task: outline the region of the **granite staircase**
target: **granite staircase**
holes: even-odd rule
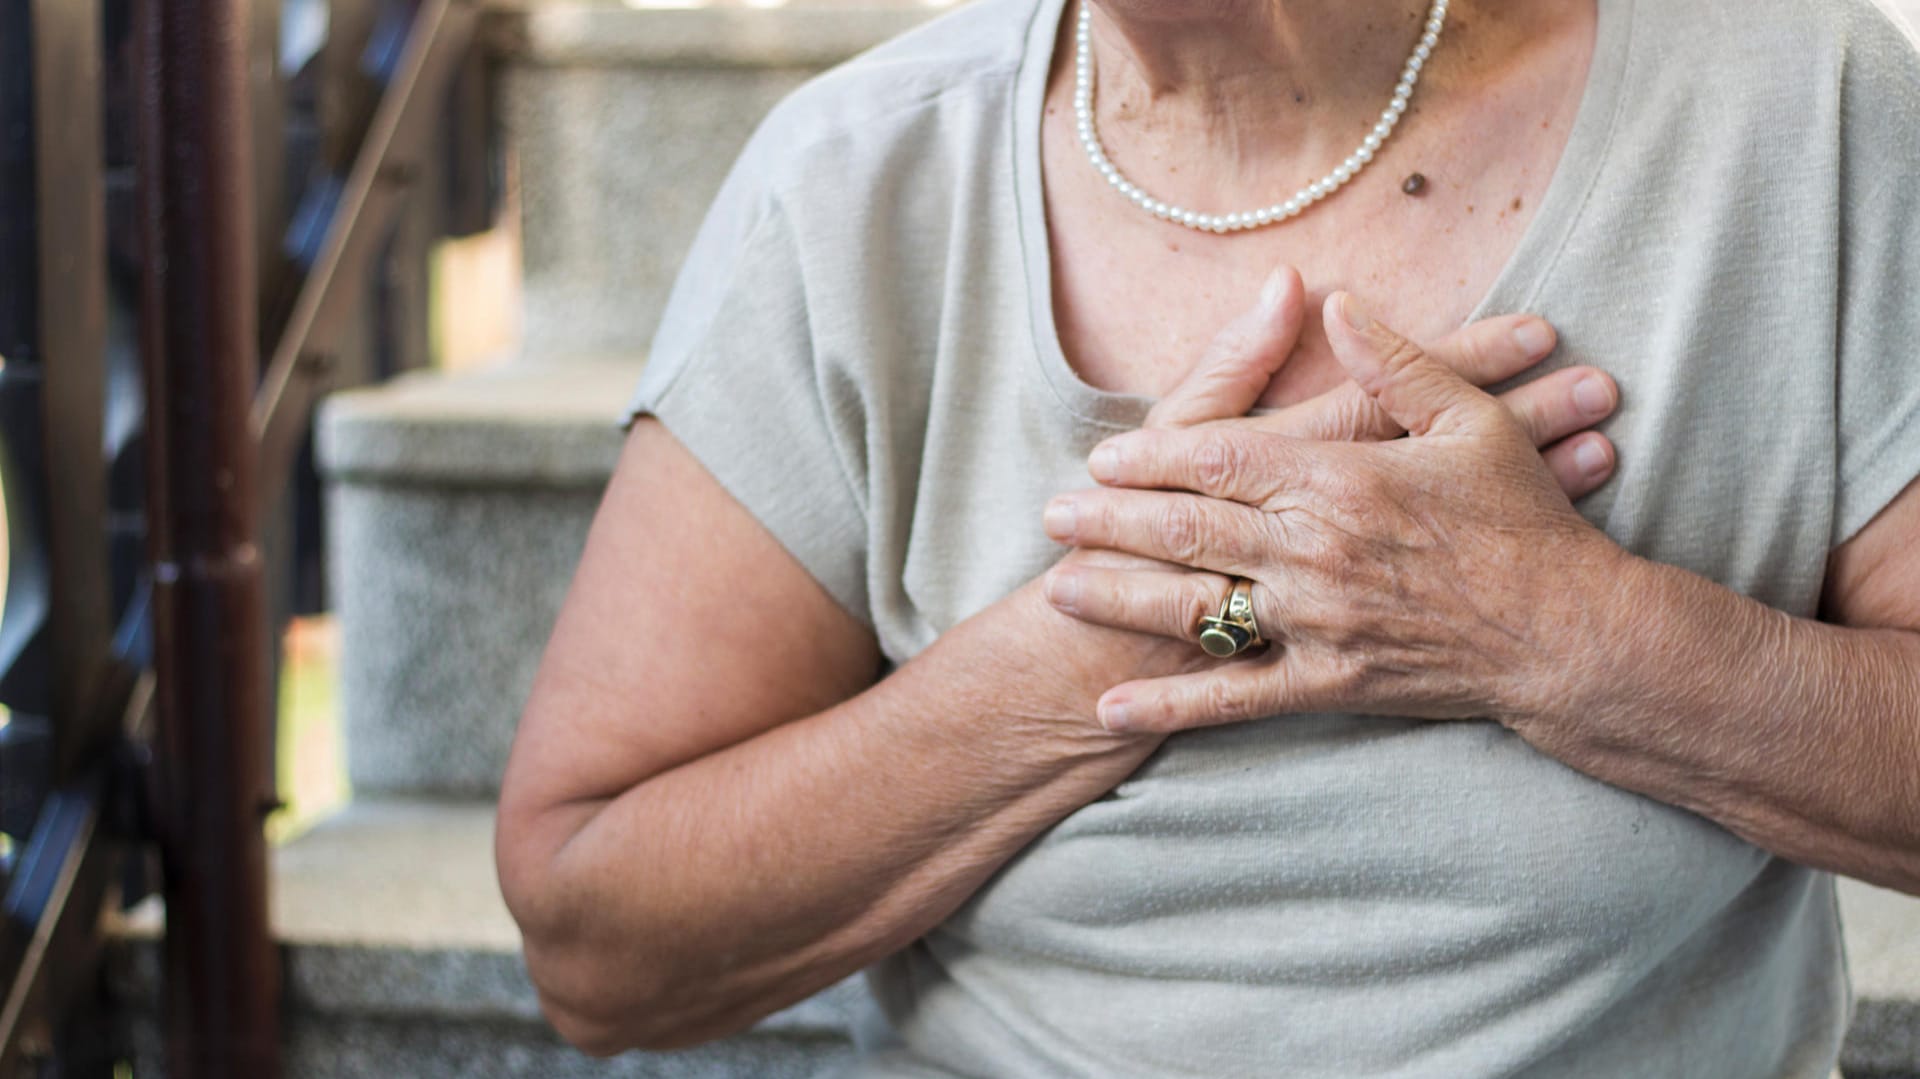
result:
[[[832,0],[691,6],[642,0],[513,0],[493,4],[484,37],[496,63],[497,117],[517,183],[522,251],[522,347],[496,365],[462,374],[418,374],[330,399],[318,416],[316,453],[328,488],[330,573],[340,634],[339,697],[352,806],[276,853],[275,922],[288,947],[289,1073],[295,1079],[422,1077],[807,1077],[850,1051],[850,1033],[871,1014],[863,989],[852,980],[763,1022],[750,1033],[692,1051],[591,1060],[561,1042],[542,1021],[491,867],[493,801],[521,704],[621,441],[619,422],[680,261],[734,157],[766,110],[807,78],[929,17],[928,3]]]
[[[862,989],[852,981],[765,1021],[750,1033],[692,1051],[590,1060],[560,1043],[541,1020],[491,868],[492,802],[519,707],[620,441],[617,424],[676,268],[726,167],[766,108],[808,76],[928,16],[926,3],[818,0],[703,7],[651,6],[649,0],[516,0],[493,11],[486,38],[498,64],[499,118],[518,175],[524,248],[524,342],[521,352],[479,373],[415,376],[331,399],[319,420],[319,458],[329,484],[332,574],[341,629],[341,697],[353,805],[275,854],[275,923],[287,950],[290,1075],[298,1079],[425,1077],[802,1077],[848,1052],[850,1033],[871,1017]],[[1843,899],[1860,1007],[1846,1058],[1850,1078],[1920,1079],[1920,903],[1850,883]],[[151,982],[150,953],[134,948],[126,978]]]

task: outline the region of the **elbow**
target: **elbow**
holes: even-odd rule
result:
[[[671,979],[637,973],[609,961],[606,951],[574,947],[556,952],[529,940],[525,951],[527,969],[537,991],[543,1016],[563,1040],[587,1055],[604,1059],[633,1049],[660,1052],[690,1048],[746,1029],[757,1016],[740,1020],[704,1007],[696,994]]]
[[[521,812],[509,794],[505,796],[496,822],[495,859],[500,894],[520,933],[525,969],[536,991],[541,1014],[564,1041],[590,1057],[605,1058],[641,1046],[646,1039],[633,1036],[631,1017],[647,1014],[646,1000],[636,998],[636,980],[631,971],[617,983],[610,975],[615,964],[591,925],[592,904],[569,900],[575,890],[559,871],[557,854],[572,830],[552,828],[536,814]]]
[[[595,889],[565,871],[559,853],[580,824],[574,820],[557,826],[532,814],[519,814],[504,797],[496,838],[496,864],[502,896],[521,933],[525,967],[538,995],[542,1014],[563,1039],[587,1055],[606,1058],[633,1049],[661,1051],[687,1048],[744,1030],[764,1013],[738,1007],[720,991],[726,975],[695,955],[675,951],[676,934],[662,925],[613,924],[606,904],[594,899]]]
[[[521,936],[524,966],[537,994],[541,1013],[562,1040],[591,1057],[606,1058],[631,1049],[651,1048],[654,1039],[643,1018],[653,1013],[659,992],[627,958],[628,949],[609,949],[590,923],[591,913],[565,901],[565,889],[547,873],[516,863],[502,851],[499,861],[501,891]]]
[[[626,1036],[618,1026],[607,1022],[604,1017],[592,1015],[563,1003],[542,990],[539,994],[540,1009],[547,1022],[563,1041],[587,1056],[604,1059],[642,1046]]]

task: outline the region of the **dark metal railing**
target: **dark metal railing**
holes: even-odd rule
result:
[[[164,1022],[169,1076],[276,1076],[279,1070],[279,969],[268,920],[264,822],[272,807],[265,580],[256,534],[258,478],[246,417],[258,364],[258,295],[250,140],[233,136],[249,130],[246,0],[136,0],[140,63],[149,87],[138,103],[139,214],[143,260],[140,319],[147,406],[148,547],[151,554],[157,699],[156,820],[166,910]]]
[[[472,0],[28,0],[0,5],[0,465],[10,546],[0,663],[0,898],[0,1075],[108,1076],[126,1055],[100,979],[100,912],[148,891],[145,869],[157,851],[167,912],[163,1009],[170,1076],[269,1079],[279,1073],[279,970],[267,918],[264,819],[275,803],[271,777],[273,633],[294,604],[295,556],[315,550],[311,477],[301,474],[312,404],[326,388],[382,376],[423,358],[423,291],[394,285],[397,264],[424,275],[424,231],[395,229],[403,199],[436,210],[441,234],[477,231],[491,214],[489,165],[471,39],[477,14]],[[280,70],[283,16],[325,24],[325,46]],[[372,341],[371,356],[347,354],[346,340]],[[445,123],[451,98],[467,115]]]

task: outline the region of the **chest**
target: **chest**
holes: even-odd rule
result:
[[[1261,403],[1277,407],[1323,392],[1345,380],[1319,325],[1320,306],[1331,291],[1352,290],[1387,322],[1417,341],[1433,341],[1464,324],[1496,281],[1542,203],[1578,109],[1577,85],[1551,64],[1540,64],[1468,93],[1440,85],[1407,118],[1383,152],[1342,190],[1288,223],[1265,229],[1218,236],[1154,219],[1112,192],[1087,161],[1072,131],[1071,114],[1053,94],[1041,128],[1055,324],[1068,361],[1083,380],[1099,389],[1157,397],[1178,382],[1222,326],[1252,305],[1263,280],[1279,264],[1299,268],[1308,288],[1308,317],[1297,349]],[[1271,198],[1279,199],[1318,174],[1321,161],[1276,162]],[[1561,67],[1578,70],[1586,42],[1572,39]],[[1241,206],[1211,205],[1209,211],[1238,210]]]

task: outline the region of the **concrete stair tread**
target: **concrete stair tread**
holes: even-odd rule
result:
[[[777,5],[740,0],[694,5],[672,0],[492,0],[486,34],[491,51],[521,63],[549,65],[640,65],[663,67],[811,68],[828,66],[882,42],[938,14],[955,0],[785,0]]]
[[[598,489],[608,477],[621,440],[620,426],[644,362],[639,357],[603,359],[584,358],[538,363],[511,362],[449,376],[436,372],[411,373],[378,386],[331,395],[323,404],[316,421],[317,454],[330,479],[365,477],[375,482],[468,481],[497,486],[535,483]]]
[[[370,948],[455,949],[518,954],[521,939],[499,892],[492,858],[493,808],[490,804],[399,800],[357,802],[274,853],[272,902],[275,931],[288,943],[348,945]]]
[[[1853,983],[1857,998],[1870,1001],[1904,1001],[1920,1012],[1920,899],[1844,878],[1839,885],[1843,922]]]
[[[292,1008],[328,1014],[365,1014],[543,1022],[520,954],[521,938],[498,889],[492,851],[494,808],[491,803],[360,799],[272,853],[270,904],[275,936],[286,948],[289,1001]],[[857,1019],[865,992],[853,981],[764,1020],[760,1032],[840,1036]],[[116,920],[115,935],[137,941],[156,939],[163,911],[156,897]],[[157,978],[157,971],[147,969],[138,980]]]

